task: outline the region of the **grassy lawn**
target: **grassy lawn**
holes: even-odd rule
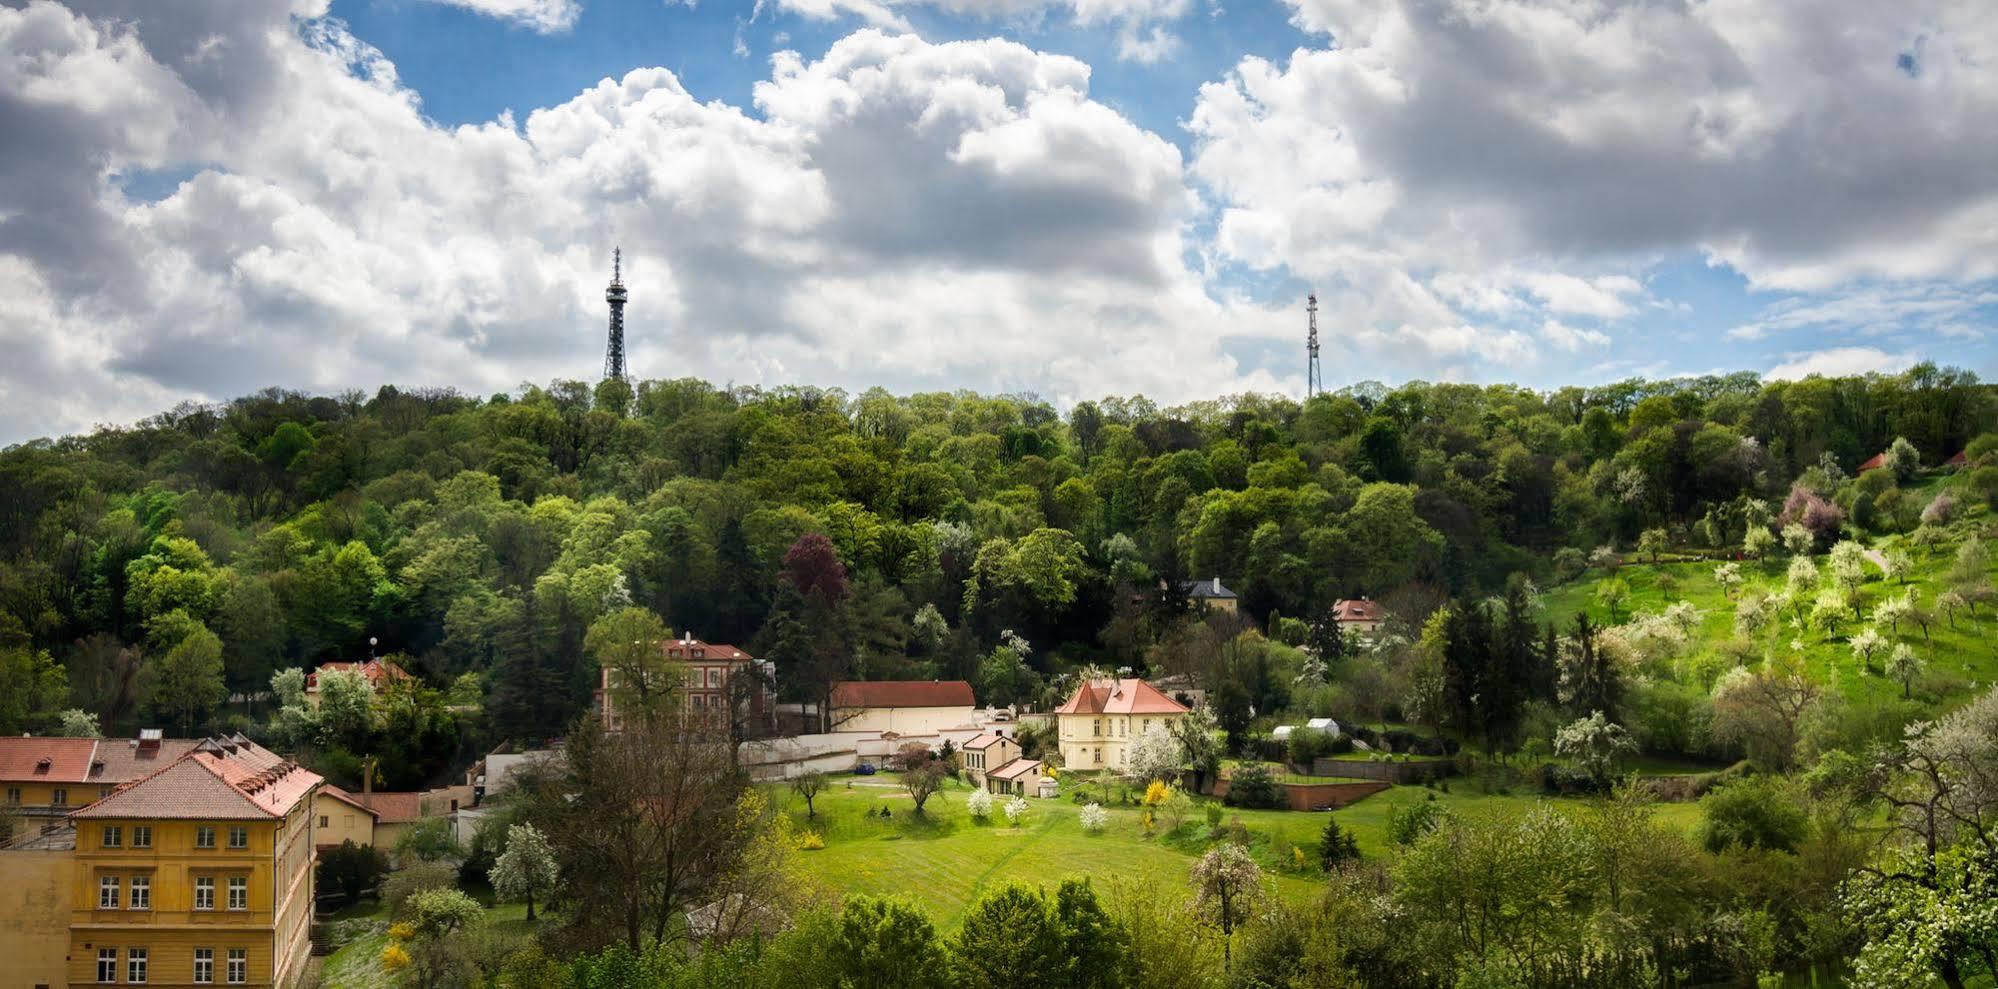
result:
[[[1853,656],[1848,644],[1851,636],[1871,624],[1871,610],[1885,599],[1912,589],[1919,606],[1932,607],[1954,558],[1954,546],[1932,555],[1908,546],[1913,565],[1905,586],[1886,579],[1870,564],[1867,570],[1872,579],[1862,587],[1864,618],[1855,622],[1848,611],[1845,623],[1832,634],[1798,625],[1794,613],[1785,612],[1750,643],[1758,656],[1790,653],[1794,641],[1815,679],[1836,686],[1848,700],[1861,705],[1902,698],[1903,686],[1880,673],[1884,657],[1876,659],[1870,675]],[[1684,669],[1713,668],[1714,650],[1734,637],[1735,602],[1745,593],[1771,594],[1783,588],[1790,558],[1780,554],[1766,561],[1741,561],[1745,586],[1726,596],[1712,577],[1717,563],[1629,563],[1615,572],[1631,590],[1616,619],[1626,621],[1636,612],[1656,613],[1679,600],[1691,603],[1701,614],[1694,646],[1680,663]],[[1919,627],[1904,621],[1898,631],[1882,625],[1877,630],[1892,642],[1908,643],[1928,665],[1928,678],[1915,684],[1916,694],[1947,708],[1998,681],[1998,617],[1988,605],[1975,616],[1959,614],[1953,626],[1939,615],[1926,638]],[[1607,607],[1595,596],[1599,584],[1611,575],[1595,569],[1576,580],[1547,591],[1546,617],[1571,630],[1574,615],[1585,610],[1597,624],[1612,619]],[[1897,536],[1872,542],[1872,549],[1886,551],[1904,539]],[[1828,582],[1829,556],[1821,553],[1813,558]]]
[[[836,892],[910,898],[926,909],[943,929],[955,929],[968,905],[987,890],[1010,881],[1051,885],[1074,875],[1102,880],[1118,876],[1156,883],[1161,890],[1183,889],[1191,866],[1205,844],[1187,834],[1204,830],[1206,801],[1202,798],[1175,839],[1146,839],[1136,807],[1108,807],[1109,825],[1098,835],[1084,832],[1078,818],[1081,807],[1067,800],[1029,800],[1030,810],[1020,826],[1009,826],[995,808],[992,822],[982,824],[971,819],[964,805],[970,789],[958,783],[930,798],[921,818],[891,773],[870,777],[835,777],[833,785],[815,799],[817,818],[806,821],[804,801],[777,784],[767,788],[772,801],[800,826],[819,833],[827,847],[800,853],[805,866]],[[1275,866],[1291,846],[1301,848],[1312,869],[1303,873],[1272,870],[1278,894],[1297,900],[1313,898],[1320,885],[1314,866],[1326,813],[1224,809],[1223,824],[1238,818],[1257,838],[1252,850],[1267,869]],[[1433,796],[1454,814],[1521,812],[1541,799],[1537,796],[1442,793],[1418,787],[1396,787],[1334,813],[1355,834],[1363,853],[1373,859],[1387,855],[1386,822],[1398,807]],[[1699,817],[1696,804],[1660,805],[1659,820],[1689,830]],[[886,820],[878,815],[884,806],[892,813]]]

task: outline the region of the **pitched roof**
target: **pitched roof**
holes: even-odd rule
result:
[[[372,658],[366,661],[333,661],[322,664],[307,676],[307,691],[315,691],[318,687],[319,674],[341,670],[352,670],[360,673],[379,689],[387,683],[413,679],[411,675],[390,659]]]
[[[362,802],[355,796],[341,788],[328,784],[321,788],[320,794],[352,806],[377,818],[381,817],[379,812]]]
[[[668,658],[678,660],[724,660],[732,662],[754,662],[754,657],[734,645],[715,643],[707,643],[689,636],[669,641],[663,645]]]
[[[319,776],[239,736],[206,739],[152,774],[120,786],[111,794],[71,814],[70,818],[241,819],[282,818],[323,782]]]
[[[88,781],[97,743],[96,739],[36,736],[0,737],[0,779],[9,782],[58,782],[83,783]]]
[[[1063,705],[1055,710],[1055,714],[1185,714],[1188,709],[1143,680],[1135,678],[1097,680],[1080,686]]]
[[[1856,473],[1863,473],[1872,470],[1881,468],[1885,466],[1885,452],[1875,455],[1860,464],[1857,469]]]
[[[1181,583],[1181,591],[1188,597],[1198,599],[1236,599],[1238,594],[1223,586],[1218,576],[1210,579]]]
[[[1011,780],[1031,772],[1038,773],[1041,767],[1041,761],[1037,759],[1022,758],[1015,758],[999,768],[988,773],[990,777],[1002,780]]]
[[[1943,466],[1964,466],[1968,463],[1966,450],[1961,450],[1943,462]]]
[[[963,746],[964,749],[982,750],[996,743],[1003,741],[1016,741],[994,733],[983,733],[965,742]]]
[[[1336,602],[1333,607],[1333,616],[1335,621],[1381,621],[1384,616],[1384,610],[1378,602],[1363,597],[1359,599],[1343,599]]]
[[[91,781],[114,784],[126,783],[148,775],[188,753],[201,743],[199,739],[150,739],[105,739],[98,742],[94,759],[97,765]]]
[[[416,792],[376,792],[352,795],[360,804],[376,814],[378,822],[384,824],[404,823],[417,820],[421,817],[421,794]]]
[[[831,707],[836,708],[962,707],[975,706],[973,690],[967,681],[933,681],[843,681],[834,685],[831,695]]]

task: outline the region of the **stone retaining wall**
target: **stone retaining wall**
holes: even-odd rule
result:
[[[1286,794],[1288,810],[1307,811],[1328,807],[1335,808],[1345,806],[1371,795],[1390,788],[1390,783],[1379,781],[1355,781],[1319,783],[1280,783]],[[1230,783],[1224,778],[1214,784],[1211,795],[1217,798],[1225,798]]]
[[[1455,762],[1448,759],[1423,759],[1406,761],[1357,761],[1321,758],[1314,761],[1310,775],[1348,777],[1402,784],[1418,783],[1455,773]]]

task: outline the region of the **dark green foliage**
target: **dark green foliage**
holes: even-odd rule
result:
[[[1282,786],[1274,778],[1267,766],[1260,763],[1237,765],[1231,772],[1228,779],[1229,788],[1224,800],[1227,805],[1256,809],[1278,809],[1287,806],[1285,794]]]
[[[1320,852],[1320,863],[1322,871],[1331,872],[1344,863],[1357,861],[1361,858],[1356,837],[1340,825],[1336,817],[1328,814],[1326,824],[1321,833]]]
[[[371,846],[361,846],[348,839],[339,846],[321,854],[318,862],[316,884],[321,893],[338,892],[350,904],[358,900],[363,891],[373,887],[389,870],[388,858],[380,851]]]
[[[1010,884],[983,898],[971,908],[953,945],[953,963],[958,975],[957,984],[968,989],[1021,989],[1071,987],[1102,989],[1124,985],[1120,973],[1125,947],[1121,929],[1104,911],[1087,881],[1065,880],[1051,901],[1044,891]]]
[[[840,914],[835,942],[830,947],[840,969],[839,987],[881,987],[885,989],[925,989],[949,985],[949,966],[944,947],[928,917],[915,908],[898,901],[860,897],[849,899]]]

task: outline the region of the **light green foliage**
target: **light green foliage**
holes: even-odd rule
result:
[[[65,670],[45,651],[14,647],[0,649],[0,733],[17,734],[43,727],[58,714],[57,708],[68,696],[68,680]]]
[[[81,738],[102,738],[102,731],[96,714],[72,708],[60,712],[56,734],[66,737]]]
[[[530,823],[510,825],[507,834],[506,848],[497,858],[490,875],[495,891],[504,898],[526,902],[528,919],[534,919],[534,904],[537,899],[545,899],[554,888],[559,878],[559,870],[552,851],[542,833]]]
[[[317,674],[317,684],[320,701],[317,707],[317,722],[329,737],[350,744],[362,739],[373,726],[375,690],[371,681],[356,669],[338,669]]]
[[[226,699],[222,643],[216,635],[205,628],[196,627],[166,652],[157,663],[153,702],[155,708],[185,732],[191,732],[206,720],[217,705]]]

